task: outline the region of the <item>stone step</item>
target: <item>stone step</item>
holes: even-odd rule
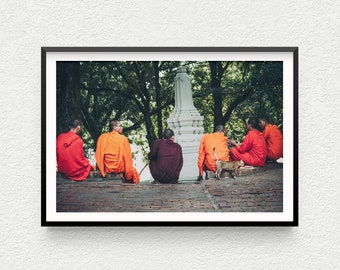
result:
[[[246,176],[254,174],[268,170],[276,168],[283,168],[283,164],[282,163],[272,162],[267,162],[264,167],[245,166],[241,167],[235,171],[235,176],[238,177]],[[226,178],[230,177],[228,172],[223,171],[221,175],[221,178]],[[210,178],[214,178],[214,173],[212,172],[207,176]]]
[[[121,176],[119,175],[115,175],[117,176],[111,175],[110,177],[102,178],[102,177],[99,171],[91,171],[90,174],[86,180],[87,181],[111,181],[124,182]],[[57,173],[57,179],[61,180],[64,179],[70,180],[64,176],[64,175],[58,172]]]
[[[273,163],[266,163],[264,167],[259,167],[247,166],[241,167],[235,171],[235,176],[238,177],[246,176],[266,171],[267,170],[278,168],[283,168],[283,164],[281,163],[277,163],[271,162]],[[99,171],[91,171],[89,177],[85,180],[88,181],[115,181],[125,183],[119,175],[105,178],[102,178]],[[213,171],[207,171],[208,175],[207,179],[215,179],[215,176]],[[230,176],[228,172],[223,171],[221,175],[221,178],[230,178]],[[57,173],[57,178],[60,179],[67,179],[64,175],[58,172]],[[149,184],[153,181],[144,181],[144,182],[140,184]],[[181,181],[181,183],[191,183],[195,181],[193,181]]]

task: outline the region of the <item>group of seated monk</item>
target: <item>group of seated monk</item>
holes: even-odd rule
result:
[[[241,144],[237,144],[233,139],[229,141],[226,135],[226,128],[221,125],[216,126],[214,133],[204,135],[201,140],[200,144],[198,161],[199,175],[198,179],[202,180],[203,171],[216,171],[216,162],[217,158],[224,161],[235,161],[242,160],[244,164],[252,166],[265,166],[266,161],[272,160],[275,161],[283,156],[283,138],[280,129],[275,125],[269,124],[266,117],[262,117],[260,118],[250,118],[246,124],[247,133]]]
[[[256,166],[264,166],[267,160],[275,160],[283,156],[283,145],[282,134],[277,126],[269,124],[266,118],[263,117],[259,119],[250,118],[247,123],[247,133],[242,143],[238,144],[233,140],[228,141],[226,134],[226,128],[222,125],[217,125],[213,134],[204,134],[200,142],[198,157],[199,180],[201,180],[203,171],[216,171],[216,160],[230,161],[241,160],[247,165]],[[141,179],[137,171],[133,166],[133,162],[130,144],[126,136],[122,135],[123,127],[119,120],[114,119],[110,121],[109,127],[110,131],[101,135],[97,141],[95,157],[98,170],[103,178],[120,175],[127,182],[138,184]],[[86,180],[93,168],[90,164],[88,159],[84,156],[83,141],[79,135],[81,128],[81,121],[75,120],[70,124],[68,132],[60,134],[57,138],[57,170],[68,178],[75,181]],[[182,147],[174,141],[174,132],[170,129],[164,129],[163,138],[154,142],[148,155],[150,172],[155,181],[159,183],[177,183],[183,164]]]
[[[124,181],[136,184],[140,182],[140,177],[137,171],[133,166],[132,155],[128,139],[122,134],[123,128],[119,120],[114,119],[110,121],[109,126],[110,131],[101,135],[98,139],[95,156],[97,167],[102,177],[105,178],[118,175],[123,177]],[[69,131],[61,134],[57,138],[57,170],[68,178],[72,180],[78,181],[87,179],[91,170],[93,170],[95,166],[91,166],[88,159],[84,156],[83,141],[79,135],[82,124],[80,120],[74,120],[69,126]]]

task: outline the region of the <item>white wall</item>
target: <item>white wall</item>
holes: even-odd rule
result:
[[[158,0],[132,1],[121,0],[105,1],[16,1],[3,0],[0,4],[0,103],[2,131],[0,135],[1,206],[0,261],[1,269],[148,269],[156,268],[169,269],[215,269],[219,267],[236,269],[335,269],[339,264],[338,254],[339,244],[339,166],[336,162],[339,157],[339,146],[338,142],[340,103],[339,33],[340,25],[340,1],[253,1]],[[57,228],[40,228],[41,116],[41,79],[40,46],[299,46],[299,150],[300,226],[296,228],[244,228],[240,227],[192,228],[97,227]]]

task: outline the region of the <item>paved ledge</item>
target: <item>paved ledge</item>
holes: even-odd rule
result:
[[[100,178],[94,178],[79,182],[57,177],[57,211],[60,212],[283,212],[283,177],[281,164],[271,164],[263,168],[258,168],[252,169],[251,173],[248,171],[235,179],[226,177],[222,178],[221,180],[213,179],[204,180],[199,184],[191,182],[176,184],[150,184],[147,182],[137,185],[123,183],[120,179],[104,180]]]

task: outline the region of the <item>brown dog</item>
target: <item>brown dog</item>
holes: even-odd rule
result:
[[[242,160],[236,161],[227,161],[219,160],[219,159],[215,151],[215,148],[213,148],[213,152],[216,158],[216,168],[215,177],[221,181],[220,176],[223,170],[227,171],[231,176],[231,177],[235,179],[235,171],[240,167],[244,166],[244,162]]]

